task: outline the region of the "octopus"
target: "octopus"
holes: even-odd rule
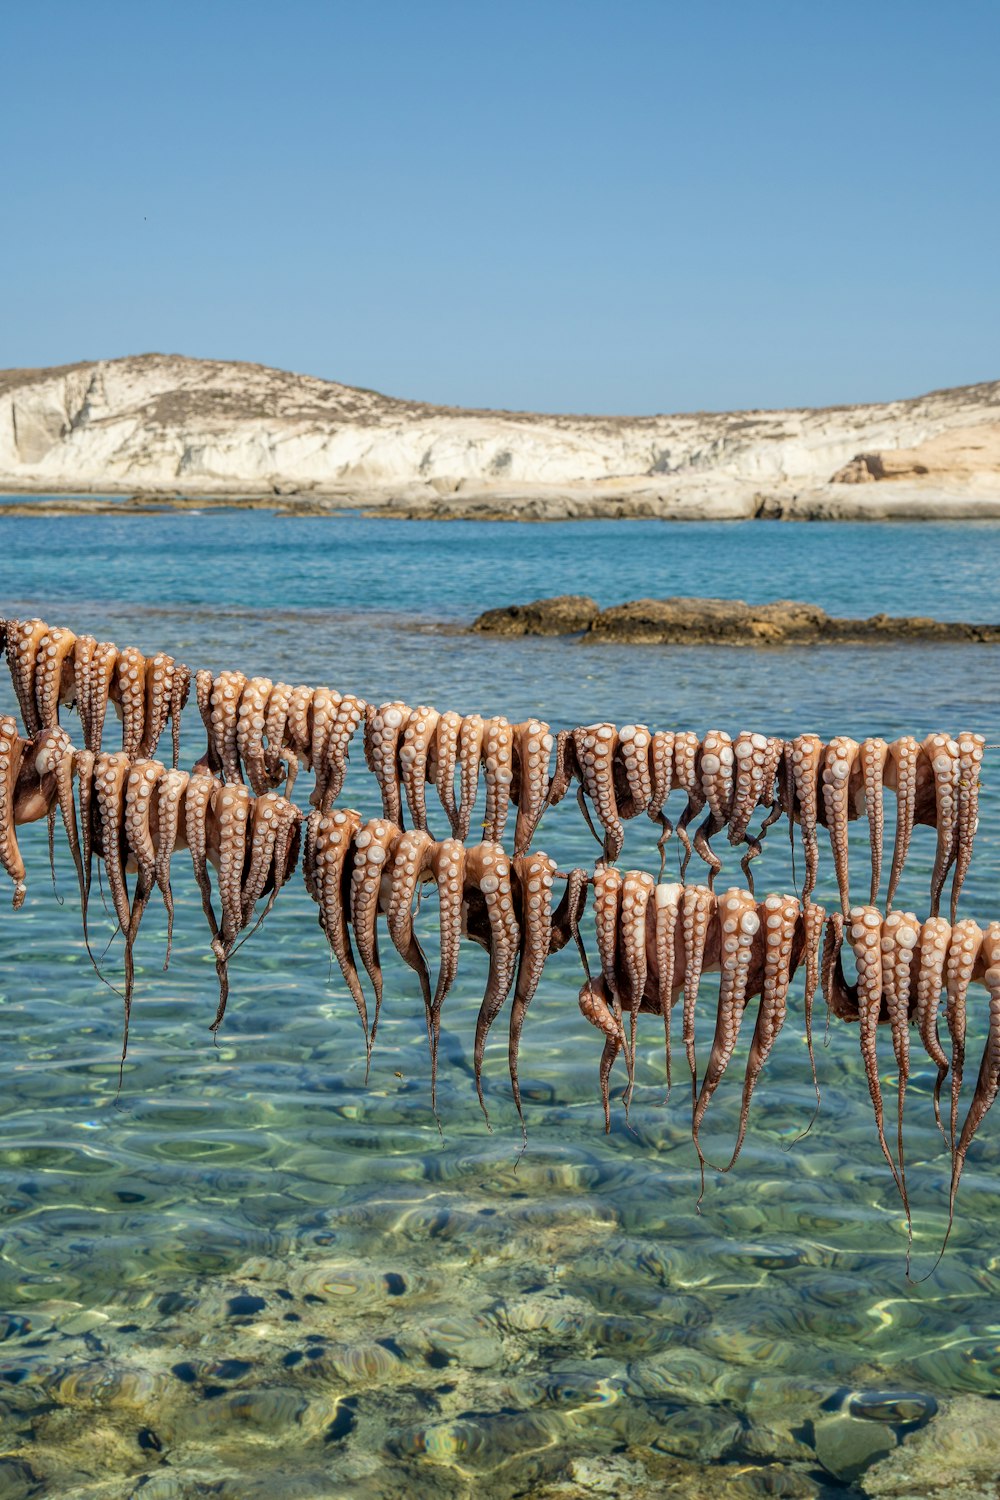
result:
[[[0,716],[0,862],[12,883],[15,910],[25,901],[27,882],[18,829],[45,820],[52,854],[59,817],[76,872],[87,951],[94,861],[103,869],[124,956],[122,1065],[126,1056],[142,918],[157,893],[166,913],[168,965],[174,926],[173,855],[187,849],[219,981],[213,1032],[225,1018],[231,958],[266,917],[296,869],[301,841],[305,886],[360,1022],[369,1069],[385,990],[379,927],[419,985],[430,1054],[432,1108],[436,1111],[441,1020],[467,941],[484,949],[489,960],[471,1048],[476,1095],[489,1127],[485,1075],[489,1035],[507,1007],[507,1070],[524,1144],[527,1139],[519,1066],[522,1042],[550,955],[575,942],[583,972],[578,1009],[603,1036],[599,1078],[606,1129],[611,1125],[610,1083],[617,1059],[625,1060],[625,1120],[634,1097],[639,1017],[647,1012],[661,1019],[667,1094],[672,1084],[671,1011],[680,1005],[680,1037],[691,1078],[691,1132],[704,1195],[708,1158],[703,1141],[713,1103],[736,1054],[748,1005],[758,1002],[745,1064],[736,1138],[722,1173],[732,1169],[744,1145],[753,1095],[788,1017],[793,979],[803,969],[803,1028],[819,1107],[811,1025],[815,996],[822,991],[832,1020],[856,1025],[878,1142],[910,1224],[904,1127],[912,1047],[918,1043],[936,1071],[932,1107],[951,1159],[949,1234],[966,1156],[1000,1088],[1000,925],[960,917],[960,897],[972,863],[985,739],[971,732],[863,739],[671,730],[603,722],[552,731],[547,723],[390,702],[377,707],[352,694],[228,670],[195,673],[195,697],[207,740],[192,770],[179,768],[179,732],[192,674],[181,662],[30,619],[0,622],[19,718]],[[563,872],[534,842],[546,813],[575,787],[577,807],[600,848],[595,866]],[[783,816],[804,873],[797,893],[756,895],[752,872],[767,833]],[[895,906],[916,825],[935,830],[927,917]],[[969,1005],[977,985],[988,993],[987,1040],[962,1118]],[[375,816],[339,806],[358,731],[377,795]],[[643,817],[656,828],[659,872],[619,868],[628,825]],[[700,1072],[694,1037],[705,973],[719,974],[713,1041]],[[838,900],[829,914],[816,901],[822,827],[828,840]],[[740,856],[745,885],[715,890],[724,865],[714,843],[723,834]],[[887,1130],[879,1036],[887,1034],[895,1077],[895,1131]],[[849,828],[865,822],[871,864],[862,881],[849,865]],[[421,940],[421,902],[437,896],[436,973]],[[883,908],[885,796],[895,796],[895,831]],[[666,845],[677,832],[681,879],[663,881]],[[313,775],[307,815],[290,798],[301,770]],[[591,900],[598,961],[591,967],[581,923]],[[104,744],[108,703],[121,721],[120,748]],[[81,747],[72,744],[66,711],[79,715]],[[170,725],[173,755],[156,758]],[[682,800],[679,818],[667,813],[672,796]],[[856,977],[844,975],[845,941]],[[693,859],[704,883],[686,880]]]

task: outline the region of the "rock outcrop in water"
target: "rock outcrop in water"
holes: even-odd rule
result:
[[[471,624],[473,633],[508,636],[555,636],[577,634],[586,642],[608,641],[637,644],[730,645],[792,645],[822,643],[852,644],[901,639],[910,640],[1000,642],[1000,625],[942,622],[926,617],[893,617],[881,614],[865,619],[831,617],[820,607],[791,600],[751,605],[739,600],[693,598],[639,599],[601,610],[596,601],[584,596],[562,596],[487,610]]]
[[[48,369],[0,371],[0,487],[15,492],[81,492],[177,496],[285,497],[281,508],[320,511],[357,504],[394,515],[454,518],[660,517],[669,519],[1000,517],[1000,381],[877,405],[801,410],[621,417],[569,416],[436,407],[255,365],[152,354]]]

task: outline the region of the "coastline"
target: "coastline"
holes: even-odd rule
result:
[[[239,486],[178,491],[139,490],[110,482],[95,487],[0,486],[0,516],[135,514],[213,510],[266,510],[285,516],[321,517],[353,512],[392,520],[543,522],[582,520],[661,520],[667,522],[777,521],[912,522],[1000,521],[1000,491],[963,488],[951,491],[892,480],[875,486],[824,485],[808,489],[771,488],[762,491],[735,484],[704,485],[681,492],[627,485],[547,486],[470,489],[443,494],[428,484],[383,489],[360,488],[321,490],[274,489],[257,491]]]

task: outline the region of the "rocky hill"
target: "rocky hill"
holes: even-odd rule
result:
[[[283,497],[282,507],[311,510],[351,504],[407,515],[526,517],[648,515],[680,518],[950,516],[1000,516],[1000,382],[950,389],[887,404],[817,409],[631,417],[570,416],[436,407],[255,365],[152,354],[48,369],[0,371],[0,489],[15,493]]]

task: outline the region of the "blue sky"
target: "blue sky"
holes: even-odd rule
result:
[[[0,365],[47,365],[156,349],[268,363],[433,402],[568,411],[641,412],[877,400],[1000,376],[998,150],[1000,7],[995,0],[796,3],[518,0],[410,0],[173,1],[169,4],[34,1],[4,7],[0,73]]]

